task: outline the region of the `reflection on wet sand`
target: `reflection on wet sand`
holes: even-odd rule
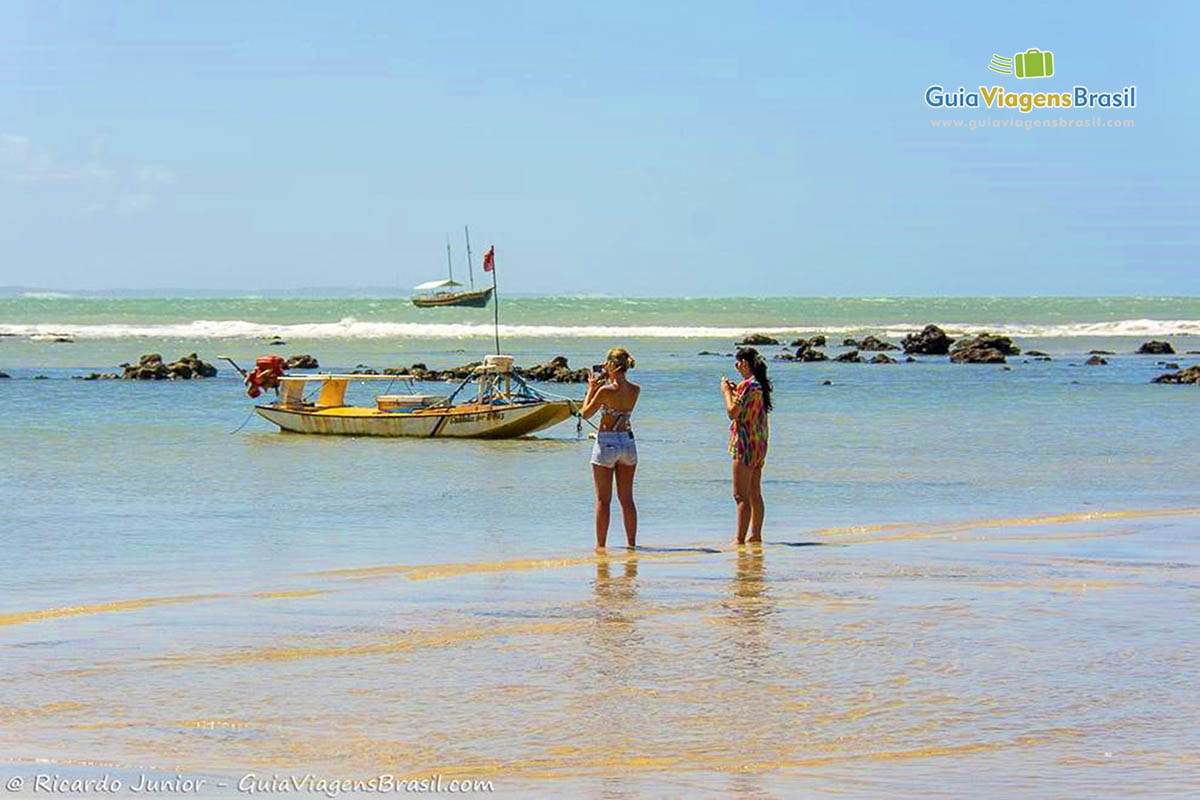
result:
[[[760,672],[770,648],[766,625],[775,608],[764,575],[764,550],[761,544],[750,544],[737,548],[734,576],[730,582],[727,595],[722,604],[728,614],[724,641],[720,653],[730,674],[741,680],[753,681],[761,678]]]
[[[593,625],[585,631],[583,646],[578,650],[579,672],[588,678],[571,705],[578,733],[574,741],[581,743],[590,742],[587,748],[613,755],[636,755],[638,732],[641,728],[638,703],[629,701],[637,695],[642,676],[642,665],[646,656],[642,649],[643,639],[639,630],[638,585],[638,560],[630,553],[622,560],[600,561],[595,564],[595,578],[592,584],[594,602]],[[615,575],[613,568],[619,562],[619,572]]]

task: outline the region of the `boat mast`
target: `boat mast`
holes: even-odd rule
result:
[[[474,290],[472,255],[469,237],[469,229],[465,224],[464,227],[467,255],[467,260],[470,278],[470,284],[471,290]]]
[[[448,233],[446,238],[447,254],[447,258],[449,279],[453,281],[450,238]]]

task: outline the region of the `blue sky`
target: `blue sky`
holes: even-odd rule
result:
[[[411,285],[443,274],[445,237],[469,223],[477,256],[494,241],[503,290],[627,294],[927,295],[1200,294],[1197,139],[1196,5],[1010,2],[969,9],[962,3],[931,3],[919,12],[895,4],[703,3],[569,4],[0,2],[0,283],[56,288],[167,287],[233,289]],[[1137,84],[1138,108],[1102,116],[1136,121],[1134,129],[932,129],[932,118],[1025,118],[1014,111],[934,112],[924,104],[924,90],[934,82],[950,88],[997,84],[1014,91],[1068,91],[1075,83],[1106,91]],[[987,71],[988,60],[1031,47],[1054,51],[1056,76],[1024,81]]]

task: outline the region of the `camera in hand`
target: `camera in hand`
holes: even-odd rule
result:
[[[606,374],[606,368],[605,364],[594,364],[591,368],[593,373],[600,377],[604,377]]]

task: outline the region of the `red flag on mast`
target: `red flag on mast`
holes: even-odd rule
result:
[[[483,272],[491,272],[494,268],[494,245],[492,245],[484,256],[483,265]]]

